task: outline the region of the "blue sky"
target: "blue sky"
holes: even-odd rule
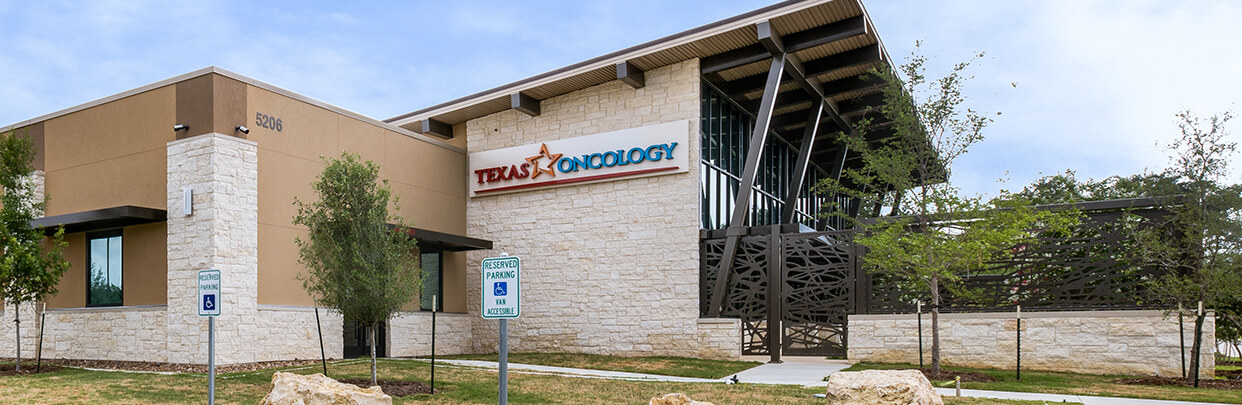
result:
[[[218,66],[376,118],[387,118],[560,67],[767,5],[764,1],[422,1],[406,2],[334,1],[262,2],[90,1],[0,1],[0,127],[212,65]],[[1073,169],[1085,178],[1162,169],[1168,160],[1162,146],[1177,134],[1172,115],[1187,108],[1203,115],[1237,109],[1242,91],[1242,2],[1068,1],[869,1],[865,3],[890,54],[901,60],[919,39],[939,70],[980,50],[988,53],[971,68],[975,78],[968,86],[969,105],[984,111],[1002,113],[986,131],[987,138],[956,164],[953,180],[970,193],[991,193],[1000,187],[1019,188],[1040,175]]]

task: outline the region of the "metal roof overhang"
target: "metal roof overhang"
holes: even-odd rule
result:
[[[64,226],[66,233],[82,232],[127,226],[166,221],[167,217],[167,210],[126,205],[115,207],[53,216],[36,219],[29,224],[34,228],[43,230],[48,234],[54,233],[59,226]]]
[[[488,250],[493,248],[493,242],[488,240],[474,238],[446,233],[411,227],[412,228],[405,228],[406,233],[416,238],[420,248],[441,251],[458,251],[481,250]]]
[[[849,131],[852,123],[863,117],[872,118],[873,124],[864,133],[874,143],[892,136],[891,123],[886,123],[878,107],[884,104],[881,81],[865,75],[873,68],[892,67],[891,61],[860,0],[798,0],[783,2],[499,87],[385,120],[408,129],[451,136],[451,125],[513,108],[531,114],[529,102],[553,97],[625,77],[630,69],[645,71],[699,57],[703,78],[750,114],[757,115],[772,57],[772,38],[795,65],[783,75],[769,129],[795,147],[801,144],[803,130],[810,121],[810,108],[823,96],[825,109],[812,150],[811,161],[824,168],[843,159],[847,168],[861,166],[861,159],[854,152],[841,157],[842,149],[834,138],[839,131]]]

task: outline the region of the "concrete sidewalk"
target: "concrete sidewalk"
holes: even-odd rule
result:
[[[1012,392],[962,389],[962,397],[968,397],[1043,401],[1051,403],[1070,402],[1079,402],[1085,405],[1220,405],[1215,403],[1161,400],[1090,396]],[[955,396],[955,391],[951,388],[935,388],[944,397]]]

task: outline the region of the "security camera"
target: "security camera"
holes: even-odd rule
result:
[[[182,124],[177,124],[173,126],[173,130],[176,131],[180,131],[187,130],[190,128],[186,125]]]
[[[249,133],[249,129],[247,127],[240,125],[239,125],[235,127],[235,130],[240,132],[244,134],[248,134]]]

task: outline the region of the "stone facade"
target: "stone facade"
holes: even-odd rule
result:
[[[740,319],[718,318],[720,319],[698,319],[698,339],[700,346],[694,357],[716,359],[741,359],[742,340],[739,332],[742,328]]]
[[[246,344],[264,349],[257,354],[255,361],[265,361],[307,359],[317,359],[321,357],[319,336],[314,307],[264,305],[259,305],[256,312],[257,319],[255,331]],[[322,329],[324,354],[329,359],[343,359],[343,342],[342,338],[343,318],[338,312],[319,308],[319,325]]]
[[[468,269],[477,269],[481,259],[503,252],[523,258],[522,317],[509,323],[511,351],[572,352],[623,355],[666,355],[695,356],[706,352],[736,359],[736,352],[718,352],[699,339],[725,334],[718,324],[708,324],[701,333],[698,318],[699,145],[700,80],[697,59],[646,71],[646,87],[635,89],[617,80],[541,101],[541,115],[532,117],[511,109],[466,122],[468,151],[476,152],[682,120],[690,121],[689,172],[508,194],[469,198],[467,212],[469,236],[495,241],[494,251],[469,253]],[[497,345],[497,321],[473,320],[473,352],[495,352]],[[468,313],[479,314],[479,271],[467,271]],[[733,332],[740,339],[740,327]]]
[[[423,311],[409,311],[399,313],[389,320],[386,345],[389,357],[404,357],[425,356],[431,354],[431,313]],[[436,313],[436,354],[455,354],[470,353],[472,349],[471,328],[474,317],[468,314],[448,313]]]
[[[47,314],[43,353],[44,358],[79,359],[98,359],[102,360],[167,362],[166,337],[166,308],[162,305],[137,307],[117,307],[66,309],[50,309]]]
[[[1022,312],[1022,369],[1104,374],[1181,376],[1181,353],[1176,315],[1152,311]],[[1012,369],[1016,364],[1016,323],[1013,313],[940,314],[941,356],[943,364],[970,367]],[[898,362],[918,364],[918,328],[915,314],[892,315],[849,315],[848,358],[850,362]],[[1204,328],[1201,375],[1208,377],[1214,375],[1214,317],[1209,313]],[[931,340],[930,314],[923,315],[924,362],[930,362]],[[1188,315],[1185,319],[1185,338],[1187,357],[1193,340],[1194,319]]]
[[[220,269],[222,279],[221,314],[216,320],[216,363],[221,364],[246,363],[260,360],[269,349],[252,343],[258,329],[257,302],[257,214],[258,200],[257,177],[257,147],[255,142],[216,133],[212,133],[170,142],[167,147],[167,187],[168,203],[167,236],[168,258],[167,341],[168,361],[175,363],[207,363],[208,320],[197,314],[197,274],[199,270]],[[187,216],[183,208],[183,190],[186,186],[193,189],[193,213]]]

